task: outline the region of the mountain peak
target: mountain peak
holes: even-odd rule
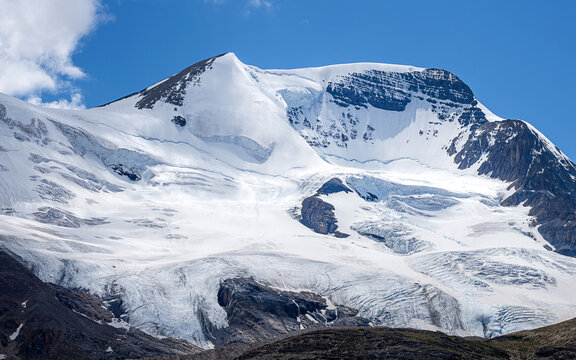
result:
[[[424,328],[489,337],[572,317],[576,306],[576,259],[558,254],[576,255],[576,167],[541,135],[522,122],[491,118],[465,83],[445,70],[367,63],[287,70],[264,70],[244,64],[231,52],[199,62],[109,107],[79,111],[44,110],[0,95],[0,246],[23,258],[43,280],[90,291],[118,301],[121,318],[155,335],[177,336],[207,347],[231,339],[248,340],[253,333],[273,335],[279,320],[286,331],[312,326],[338,325],[352,319],[376,325]],[[238,309],[252,316],[254,323],[238,316]],[[17,330],[20,322],[10,325],[9,334]]]
[[[225,59],[228,61],[240,62],[233,52],[226,52],[198,62],[193,64],[179,72],[161,81],[146,88],[100,106],[107,106],[120,101],[138,96],[139,98],[135,105],[138,109],[152,109],[157,102],[160,101],[173,105],[182,106],[186,89],[190,83],[198,80],[198,77],[208,69],[210,69],[215,60],[219,58]]]
[[[152,109],[156,103],[161,100],[166,103],[182,107],[187,86],[197,80],[199,76],[208,69],[210,69],[212,64],[217,58],[226,56],[229,57],[231,53],[225,53],[196,63],[156,85],[140,92],[141,97],[135,106],[140,109],[148,108]],[[232,54],[234,58],[236,57]]]
[[[233,59],[240,62],[240,61],[237,56],[234,52],[225,52],[225,53],[215,56],[214,58],[222,57],[223,58]]]

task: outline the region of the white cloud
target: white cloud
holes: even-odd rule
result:
[[[74,110],[85,109],[83,102],[83,96],[77,92],[72,94],[70,100],[64,99],[60,99],[55,101],[49,102],[45,102],[38,96],[33,96],[29,97],[26,101],[34,105],[51,108],[65,109]]]
[[[71,57],[77,48],[79,40],[94,28],[98,20],[99,0],[3,0],[0,12],[0,92],[16,96],[37,98],[39,93],[46,90],[55,92],[68,91],[69,80],[84,77],[84,72],[73,63]],[[74,103],[73,97],[69,103]]]
[[[270,0],[245,0],[246,8],[246,14],[250,14],[251,10],[259,9],[263,9],[268,11],[273,9],[273,2]],[[204,0],[204,2],[211,3],[215,5],[221,5],[225,4],[228,0]]]
[[[267,10],[271,10],[272,8],[272,4],[270,1],[264,0],[250,0],[248,3],[248,7],[255,8],[255,9],[262,8]]]
[[[267,0],[248,0],[245,7],[245,15],[250,16],[253,11],[258,10],[264,10],[267,12],[271,12],[273,8],[273,5],[271,1]]]

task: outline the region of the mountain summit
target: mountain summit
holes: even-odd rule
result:
[[[534,127],[520,120],[503,119],[490,112],[459,77],[445,70],[396,65],[363,63],[290,70],[265,70],[243,64],[233,53],[227,53],[197,63],[152,86],[100,107],[77,112],[40,108],[0,94],[0,217],[0,249],[15,256],[42,281],[77,290],[81,289],[103,298],[120,322],[154,335],[185,339],[205,348],[239,342],[255,342],[298,329],[332,326],[389,326],[439,330],[452,334],[492,337],[568,319],[576,315],[575,286],[576,166]]]

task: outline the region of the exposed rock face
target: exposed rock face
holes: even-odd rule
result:
[[[546,240],[555,246],[557,251],[572,256],[576,255],[576,202],[576,165],[561,154],[559,150],[546,142],[524,122],[516,120],[505,120],[505,121],[485,123],[472,131],[462,149],[457,154],[453,145],[448,151],[455,154],[454,161],[463,169],[476,165],[482,159],[478,169],[479,175],[488,175],[511,183],[509,188],[516,191],[503,201],[501,205],[510,206],[524,205],[532,207],[529,214],[536,217],[536,225],[540,225],[539,230]]]
[[[175,354],[183,355],[197,353],[200,349],[183,341],[172,339],[157,339],[137,330],[124,327],[103,305],[101,299],[83,292],[70,290],[59,286],[43,283],[23,266],[6,253],[0,251],[0,353],[12,358],[39,359],[106,359],[135,358]]]
[[[129,178],[132,181],[137,181],[141,180],[141,176],[138,172],[138,171],[132,168],[128,168],[122,164],[114,164],[109,167],[114,171],[114,172],[121,176],[125,176]]]
[[[335,207],[319,198],[319,195],[327,195],[340,192],[353,192],[348,187],[343,184],[341,180],[337,178],[333,178],[324,184],[314,195],[304,199],[302,203],[302,208],[301,212],[302,218],[302,223],[314,231],[321,234],[333,234],[337,237],[347,237],[348,235],[337,231],[337,220],[334,213]]]
[[[179,115],[177,115],[172,118],[171,122],[182,127],[184,127],[186,124],[186,119],[183,117]]]
[[[327,82],[325,93],[310,91],[306,94],[297,94],[288,90],[280,92],[287,104],[286,114],[289,122],[311,146],[318,148],[328,148],[334,145],[341,148],[346,148],[352,143],[361,142],[371,144],[382,139],[384,128],[387,137],[392,137],[410,124],[409,120],[401,126],[388,129],[385,123],[366,118],[363,112],[370,107],[380,110],[399,112],[407,111],[410,105],[431,110],[437,117],[436,125],[445,122],[456,122],[464,126],[471,125],[480,125],[488,121],[469,87],[456,76],[447,71],[438,69],[429,69],[414,71],[400,72],[371,69],[359,72],[354,72],[333,77]],[[432,129],[428,135],[434,137],[438,136],[438,129]],[[330,107],[330,103],[337,105],[336,109]]]
[[[343,183],[339,178],[333,178],[329,180],[329,181],[322,185],[322,186],[319,190],[318,188],[317,194],[326,195],[332,194],[333,193],[344,192],[348,193],[353,191],[345,185]]]
[[[312,292],[296,292],[279,290],[247,278],[225,279],[221,284],[218,294],[218,302],[226,311],[229,327],[222,329],[215,329],[210,332],[214,335],[214,342],[216,346],[234,343],[251,343],[273,338],[278,335],[306,328],[337,326],[366,326],[370,324],[369,320],[359,316],[356,310],[340,305],[335,306],[328,302],[326,298]]]
[[[334,233],[338,227],[336,226],[337,220],[334,214],[334,206],[322,200],[316,196],[312,196],[303,200],[302,205],[302,223],[317,233],[324,234]]]
[[[211,58],[207,59],[194,64],[180,72],[174,75],[157,85],[151,88],[143,90],[139,93],[142,97],[136,104],[137,109],[152,109],[156,103],[159,101],[178,106],[182,106],[186,93],[186,88],[191,85],[199,85],[199,76],[206,71],[207,68],[210,68],[215,59],[223,55],[222,54]]]
[[[463,104],[472,104],[474,96],[469,87],[457,77],[449,72],[439,69],[427,69],[420,72],[387,72],[375,70],[366,71],[361,73],[353,73],[347,76],[343,76],[339,81],[329,83],[326,90],[339,104],[363,107],[369,104],[376,108],[394,111],[404,111],[407,105],[412,99],[412,93],[420,93],[438,100],[445,100]]]

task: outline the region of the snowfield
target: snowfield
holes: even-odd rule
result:
[[[107,298],[122,297],[128,324],[158,336],[180,337],[206,348],[213,346],[201,322],[208,321],[216,327],[227,327],[226,311],[218,304],[217,293],[222,279],[248,276],[277,288],[318,293],[336,304],[354,308],[376,325],[440,330],[453,334],[491,337],[518,330],[533,328],[576,317],[576,259],[557,254],[531,223],[528,206],[504,207],[499,203],[510,194],[509,183],[476,174],[477,166],[460,171],[447,151],[452,143],[458,150],[471,128],[457,118],[472,111],[462,104],[416,89],[414,83],[424,69],[397,65],[356,64],[294,70],[264,70],[242,64],[232,53],[214,59],[203,72],[191,73],[162,94],[149,107],[137,108],[144,95],[137,94],[99,108],[77,111],[39,108],[0,94],[0,246],[20,257],[42,280],[89,291]],[[314,232],[299,221],[302,202],[331,178],[338,178],[353,191],[318,196],[333,207],[339,231],[350,236],[342,238]],[[340,86],[338,81],[350,81],[347,76],[374,70],[379,73],[359,82],[369,87],[374,76],[396,74],[390,86],[398,92],[385,104],[363,99],[357,83]],[[489,122],[501,120],[479,104]],[[184,127],[174,122],[177,115],[186,121]],[[173,101],[175,94],[182,94],[182,101]],[[385,109],[390,104],[403,108]]]

